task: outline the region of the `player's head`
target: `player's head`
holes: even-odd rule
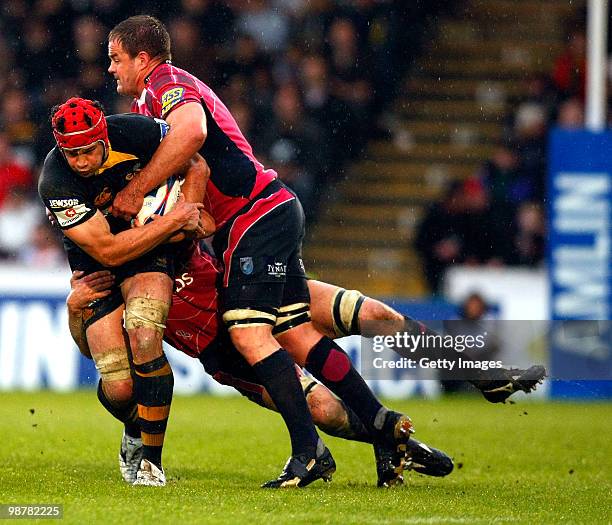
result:
[[[119,94],[137,97],[143,89],[145,78],[157,64],[171,59],[170,36],[164,25],[157,19],[148,15],[138,15],[124,20],[114,27],[109,34],[108,41],[108,52],[110,63],[108,70],[117,81],[117,90]]]
[[[53,107],[51,111],[51,123],[54,137],[58,146],[64,155],[72,170],[84,176],[89,176],[101,167],[110,149],[106,119],[100,102],[74,97],[69,99],[65,103]]]

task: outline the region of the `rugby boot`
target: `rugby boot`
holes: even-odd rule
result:
[[[146,459],[142,459],[140,465],[134,485],[145,486],[166,486],[166,477],[163,468],[160,468]]]
[[[428,476],[443,477],[451,473],[454,467],[453,463],[450,457],[443,452],[435,448],[429,446],[411,437],[407,443],[407,449],[405,459],[405,468]]]
[[[389,487],[403,484],[403,471],[407,466],[405,460],[405,454],[398,454],[394,446],[389,446],[383,443],[376,443],[373,445],[375,457],[377,474],[377,487]]]
[[[119,454],[119,467],[123,480],[131,484],[135,482],[140,465],[143,453],[142,439],[128,436],[124,431]]]
[[[505,403],[506,399],[516,392],[521,391],[529,393],[537,388],[538,384],[542,383],[547,374],[544,366],[540,365],[534,365],[527,369],[520,369],[516,368],[491,370],[491,379],[474,380],[470,381],[483,395],[487,400],[493,403]]]
[[[392,411],[388,411],[386,417],[381,433],[382,438],[375,441],[374,448],[377,470],[377,485],[380,487],[387,487],[403,483],[403,471],[406,467],[406,459],[407,445],[414,430],[411,420],[408,416]]]
[[[281,488],[304,487],[320,478],[326,481],[331,481],[332,475],[336,469],[336,464],[328,448],[326,446],[322,453],[315,458],[309,458],[302,454],[295,456],[289,458],[282,472],[278,478],[267,482],[262,485],[262,488]]]

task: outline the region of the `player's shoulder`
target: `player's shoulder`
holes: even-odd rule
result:
[[[156,119],[155,118],[135,113],[124,113],[120,114],[117,114],[106,116],[109,139],[112,146],[113,140],[131,136],[134,133],[138,133],[139,130],[146,130],[150,128],[158,126]]]
[[[170,86],[196,89],[201,85],[203,85],[202,81],[190,73],[169,63],[164,63],[156,68],[152,74],[147,85],[147,90],[155,95],[165,91]]]
[[[113,150],[129,153],[135,153],[129,150],[135,149],[140,149],[139,144],[144,140],[150,140],[155,137],[154,142],[158,143],[161,138],[165,135],[168,129],[168,125],[163,120],[135,113],[119,114],[107,116],[107,122],[109,141]]]
[[[70,169],[57,147],[53,147],[47,155],[43,163],[38,182],[38,190],[42,196],[47,191],[63,185],[69,182],[72,174]]]

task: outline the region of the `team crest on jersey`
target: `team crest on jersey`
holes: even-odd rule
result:
[[[161,110],[162,116],[166,113],[173,107],[182,100],[182,97],[184,93],[184,88],[180,87],[176,87],[169,90],[164,93],[161,98],[162,107]]]
[[[254,267],[253,261],[252,257],[244,257],[240,258],[240,267],[242,272],[246,275],[250,275],[253,273]]]
[[[110,187],[105,186],[101,192],[95,197],[94,201],[94,205],[98,208],[103,208],[109,204],[112,198],[112,191]]]

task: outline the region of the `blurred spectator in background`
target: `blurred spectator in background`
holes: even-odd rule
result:
[[[372,87],[368,75],[370,66],[360,50],[357,30],[354,23],[349,18],[339,18],[332,23],[327,36],[330,67],[331,90],[333,95],[344,107],[344,119],[337,113],[336,118],[332,123],[334,135],[337,139],[336,147],[343,152],[347,159],[351,159],[361,154],[367,138],[367,132],[371,118],[370,112],[373,98]],[[349,141],[345,140],[350,137]]]
[[[280,87],[274,98],[273,107],[274,117],[272,125],[265,131],[261,133],[257,142],[263,154],[272,161],[271,165],[276,166],[273,160],[275,156],[285,164],[282,169],[285,174],[284,181],[298,193],[304,207],[308,220],[312,220],[316,204],[315,188],[325,184],[325,174],[320,167],[327,165],[328,158],[326,133],[323,128],[315,121],[309,118],[304,112],[299,91],[295,84],[287,84]]]
[[[584,126],[584,106],[581,100],[576,97],[565,100],[559,107],[557,118],[557,126],[563,129],[572,130],[582,129]]]
[[[478,179],[469,177],[461,186],[462,191],[463,209],[462,215],[463,223],[463,256],[465,264],[476,265],[485,264],[500,265],[498,240],[505,228],[496,223],[492,219],[491,201],[488,194]]]
[[[424,272],[431,292],[436,293],[441,292],[440,287],[442,276],[447,267],[455,263],[463,263],[464,243],[464,201],[463,184],[458,181],[454,181],[441,201],[433,204],[426,214],[418,229],[415,245],[423,260]]]
[[[4,132],[0,132],[0,210],[1,210],[11,191],[16,188],[21,188],[26,191],[30,190],[33,185],[32,175],[29,169],[21,162],[17,159],[14,151],[9,141],[9,136]]]
[[[269,54],[281,53],[288,43],[290,23],[289,18],[282,8],[275,7],[269,2],[265,0],[251,0],[247,2],[236,3],[236,7],[238,11],[236,25],[239,31],[252,37],[257,43],[260,49]]]
[[[25,162],[32,166],[35,162],[33,143],[37,128],[30,116],[30,105],[27,95],[24,91],[16,89],[11,89],[5,92],[0,103],[0,129],[6,133],[11,143],[14,147],[15,154],[23,158]]]
[[[504,262],[510,265],[521,265],[534,266],[538,265],[543,261],[545,253],[545,227],[544,213],[542,207],[539,203],[530,202],[526,202],[521,204],[517,211],[516,216],[511,226],[511,235],[508,237],[513,241],[506,245],[506,251],[502,255]]]
[[[0,207],[0,258],[16,260],[20,251],[29,245],[33,231],[44,215],[38,200],[34,198],[22,187],[17,186],[11,189]]]
[[[34,227],[28,243],[22,246],[17,253],[17,261],[29,267],[40,269],[51,269],[59,267],[66,263],[65,253],[60,244],[59,239],[61,235],[45,218]]]
[[[202,37],[200,28],[194,20],[184,16],[173,19],[168,26],[168,30],[172,41],[172,58],[175,63],[180,64],[182,68],[187,70],[199,77],[206,77],[211,69],[210,56],[201,45]]]
[[[299,158],[299,152],[297,144],[292,140],[284,138],[280,138],[274,142],[269,152],[269,158],[275,167],[280,179],[292,189],[298,196],[303,206],[307,222],[312,220],[313,216],[314,200],[314,186],[312,173],[309,172]]]
[[[425,274],[430,290],[434,293],[442,293],[442,278],[445,271],[450,265],[459,263],[473,265],[486,264],[496,266],[502,264],[502,252],[499,240],[504,236],[509,224],[498,225],[492,219],[491,201],[488,193],[480,180],[476,178],[470,178],[464,181],[454,181],[441,201],[432,204],[418,228],[415,245],[423,260]]]
[[[518,204],[529,197],[533,192],[529,182],[523,175],[520,166],[520,156],[513,143],[509,141],[503,141],[495,147],[492,157],[480,168],[476,175],[489,195],[491,202],[492,221],[505,225],[512,223]]]
[[[547,145],[546,136],[548,116],[542,104],[532,103],[525,103],[520,105],[516,112],[514,128],[514,137],[516,150],[520,156],[521,168],[525,186],[524,191],[529,192],[528,197],[543,202],[545,191],[546,165],[546,151]]]
[[[445,333],[449,335],[464,337],[469,336],[477,337],[486,334],[484,347],[472,350],[466,352],[470,358],[481,361],[494,361],[501,350],[499,340],[496,335],[497,327],[489,315],[490,308],[482,295],[477,292],[472,292],[464,299],[459,308],[459,320],[444,321]],[[457,372],[440,369],[438,375],[445,393],[453,393],[475,391],[466,381],[452,379],[457,376]]]
[[[583,30],[572,30],[568,37],[568,43],[563,53],[556,59],[553,70],[552,79],[555,87],[559,94],[562,98],[577,97],[583,101],[585,97],[586,71],[586,37]]]

